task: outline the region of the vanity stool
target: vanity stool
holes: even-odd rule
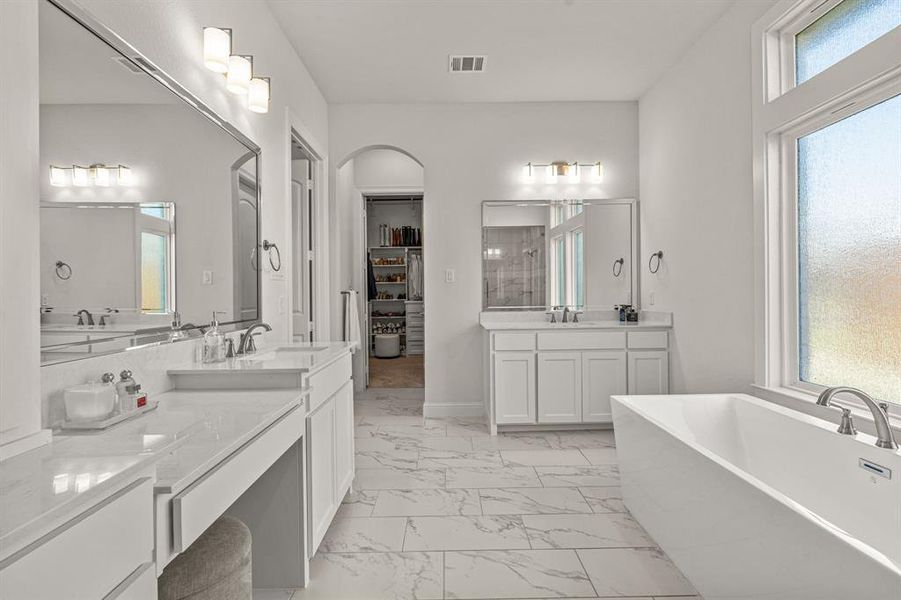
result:
[[[247,526],[240,520],[223,515],[183,552],[167,565],[158,580],[158,600],[252,600],[251,533]]]
[[[397,334],[377,334],[375,337],[375,356],[378,358],[392,358],[400,356],[400,336]]]

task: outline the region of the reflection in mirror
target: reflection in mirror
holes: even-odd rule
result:
[[[483,310],[541,310],[567,306],[577,310],[594,309],[607,310],[618,304],[630,304],[637,295],[634,284],[637,274],[633,257],[637,256],[637,203],[633,200],[485,201],[482,208],[483,272]]]
[[[41,315],[42,361],[57,362],[139,345],[195,337],[210,320],[212,311],[222,311],[221,323],[236,324],[259,319],[259,265],[257,254],[259,225],[258,148],[222,123],[217,122],[194,100],[180,98],[166,76],[129,51],[129,59],[95,34],[52,3],[42,0],[40,7]]]

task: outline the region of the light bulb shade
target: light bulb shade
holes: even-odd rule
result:
[[[231,31],[227,29],[223,29],[215,27],[205,27],[203,30],[203,55],[205,67],[210,70],[219,73],[227,73],[229,68],[229,58],[231,54]]]
[[[557,171],[556,167],[553,165],[548,165],[546,168],[546,172],[545,179],[546,183],[551,185],[556,184],[558,180]]]
[[[604,171],[603,170],[603,165],[599,162],[592,166],[591,173],[591,180],[596,183],[601,182],[603,178]]]
[[[226,85],[229,92],[241,95],[247,94],[252,76],[252,57],[239,55],[231,55],[229,58]]]
[[[581,179],[581,169],[579,163],[574,163],[570,165],[569,164],[568,169],[567,178],[569,183],[576,184],[580,183]]]
[[[92,168],[93,174],[94,184],[98,186],[107,187],[110,185],[110,174],[108,168],[104,166],[98,166]]]
[[[249,83],[248,94],[248,109],[257,113],[267,113],[269,109],[270,97],[270,83],[269,78],[252,78]]]
[[[50,166],[50,185],[57,187],[62,187],[68,185],[68,169],[54,166]]]
[[[531,163],[527,163],[522,170],[522,181],[525,183],[534,183],[534,178],[533,167]]]
[[[72,181],[75,186],[83,187],[89,185],[89,173],[90,169],[83,167],[77,166],[73,166],[72,171]]]
[[[123,165],[119,165],[117,171],[117,181],[119,185],[131,185],[132,181],[132,172],[130,168]]]

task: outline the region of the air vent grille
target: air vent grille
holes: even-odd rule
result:
[[[471,73],[484,72],[487,67],[487,56],[481,55],[449,55],[449,71],[452,73]]]
[[[130,71],[136,74],[142,74],[146,71],[153,72],[157,70],[151,63],[145,60],[141,56],[136,56],[131,59],[123,56],[113,56],[111,59]],[[141,65],[136,64],[136,62]]]

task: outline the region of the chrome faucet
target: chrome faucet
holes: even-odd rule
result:
[[[855,396],[863,401],[872,414],[877,434],[877,447],[895,450],[899,447],[895,440],[888,417],[886,404],[877,404],[873,398],[859,389],[839,386],[825,389],[818,397],[817,404],[823,406],[830,406],[834,396],[840,393],[845,393]],[[842,407],[843,417],[839,432],[852,435],[856,432],[850,420],[850,410]]]
[[[259,335],[259,333],[254,333],[256,329],[261,328],[271,332],[271,326],[264,322],[259,322],[250,326],[240,337],[238,348],[235,353],[237,355],[243,355],[255,352],[256,348],[253,339],[254,335]]]
[[[87,309],[81,309],[73,316],[77,316],[78,318],[77,326],[81,326],[85,325],[84,316],[88,317],[87,318],[87,325],[94,326],[95,324],[93,316]]]
[[[562,323],[565,323],[570,322],[569,316],[571,312],[569,306],[564,306],[564,308],[562,318]]]

